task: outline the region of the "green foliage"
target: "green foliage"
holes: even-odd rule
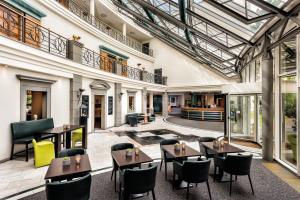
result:
[[[286,93],[284,94],[283,95],[283,101],[285,105],[284,106],[285,116],[289,117],[290,118],[296,118],[296,94],[294,93]]]

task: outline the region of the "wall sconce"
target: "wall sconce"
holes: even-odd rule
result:
[[[118,96],[119,100],[120,101],[121,101],[122,95],[125,93],[120,92]]]
[[[4,68],[8,68],[8,65],[4,64],[1,64],[0,67]]]
[[[141,65],[141,63],[138,63],[137,66],[140,67]]]
[[[78,101],[80,101],[82,94],[85,90],[85,89],[80,88],[78,92],[77,93]]]

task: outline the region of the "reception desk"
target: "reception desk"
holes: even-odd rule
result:
[[[211,108],[203,108],[187,107],[183,107],[181,111],[181,117],[183,118],[197,120],[210,121],[208,120],[215,121],[224,121],[225,114],[224,113],[224,109],[223,107]]]

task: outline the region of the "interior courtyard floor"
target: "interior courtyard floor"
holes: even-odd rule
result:
[[[199,151],[199,144],[194,140],[189,141],[190,137],[205,136],[210,136],[215,137],[222,136],[224,132],[197,129],[180,126],[168,123],[161,117],[157,117],[155,122],[144,125],[139,124],[137,127],[131,127],[128,125],[123,125],[119,127],[115,127],[105,130],[99,130],[88,135],[88,147],[87,152],[90,159],[92,170],[96,173],[101,173],[104,171],[111,170],[112,162],[110,149],[113,144],[124,142],[129,142],[133,143],[152,158],[155,159],[160,159],[161,155],[158,141],[151,144],[141,144],[139,138],[143,137],[151,139],[151,138],[159,136],[163,138],[169,138],[178,137],[184,140],[189,145]],[[17,193],[21,196],[14,196],[13,199],[37,192],[44,189],[44,187],[39,187],[45,183],[44,178],[48,167],[35,168],[33,164],[33,158],[30,159],[29,162],[25,162],[23,157],[15,160],[5,162],[0,164],[0,199]],[[261,153],[261,149],[241,146],[237,144],[233,144],[245,150],[254,154],[255,158],[260,158]],[[158,130],[167,132],[156,134],[157,129]],[[33,188],[39,188],[35,190],[30,190]],[[134,133],[135,137],[130,136]]]

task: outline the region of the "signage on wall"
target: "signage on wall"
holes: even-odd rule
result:
[[[113,96],[109,96],[108,99],[108,115],[112,115],[113,113]]]
[[[83,116],[88,117],[89,111],[89,95],[82,95],[82,101],[81,112],[81,116]]]

